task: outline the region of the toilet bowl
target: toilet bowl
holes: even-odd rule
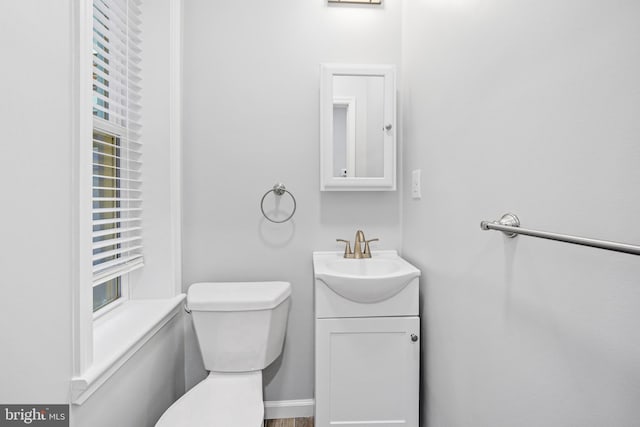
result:
[[[271,364],[282,351],[290,302],[291,286],[286,282],[231,282],[219,283],[194,283],[188,290],[187,305],[191,312],[198,342],[208,376],[179,399],[165,412],[157,423],[155,427],[261,427],[264,414],[262,386],[262,369]]]

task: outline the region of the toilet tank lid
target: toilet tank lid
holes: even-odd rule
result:
[[[275,308],[291,295],[291,286],[289,282],[271,281],[269,282],[205,282],[192,284],[188,289],[187,302],[188,308],[193,311],[242,311],[263,310]]]

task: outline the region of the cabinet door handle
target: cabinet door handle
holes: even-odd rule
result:
[[[418,336],[415,334],[411,334],[410,337],[411,337],[411,341],[414,342],[418,341]]]

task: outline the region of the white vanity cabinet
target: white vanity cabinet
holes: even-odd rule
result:
[[[382,427],[418,427],[419,355],[419,317],[406,317],[354,318],[321,319],[316,320],[316,427],[323,427],[345,425],[377,426]]]
[[[339,293],[343,289],[330,282],[333,273],[324,268],[340,264],[339,255],[314,252],[315,297],[315,427],[343,426],[418,427],[420,344],[420,323],[418,315],[418,281],[419,271],[391,251],[385,252],[378,256],[384,258],[396,257],[412,269],[405,286],[398,292],[382,300],[364,303],[347,298]],[[379,271],[377,267],[369,268],[372,260],[349,260],[359,264],[358,271]],[[345,276],[353,279],[355,275],[351,272]]]

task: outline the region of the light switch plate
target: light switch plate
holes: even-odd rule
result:
[[[421,169],[417,169],[412,171],[412,172],[411,195],[413,199],[421,199]]]

